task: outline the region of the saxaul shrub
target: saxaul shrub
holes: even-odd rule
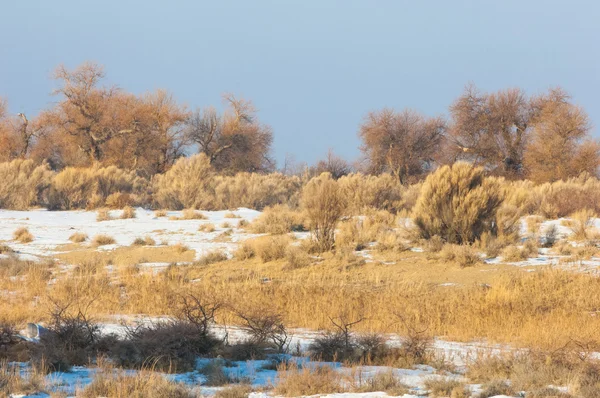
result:
[[[0,204],[0,208],[24,210],[32,206],[45,204],[47,192],[51,182],[53,174],[46,163],[37,166],[32,160],[14,160],[10,162],[0,163]]]
[[[428,239],[437,235],[447,242],[461,244],[475,242],[484,232],[493,230],[497,212],[502,202],[502,190],[498,179],[486,177],[483,168],[473,166],[462,161],[449,166],[442,167],[427,177],[413,212],[414,222],[422,238]]]
[[[304,188],[302,195],[302,207],[307,216],[313,237],[322,251],[326,251],[330,250],[334,247],[335,239],[335,230],[338,222],[346,209],[347,203],[342,190],[337,182],[331,178],[330,174],[324,172],[322,175],[309,181]]]

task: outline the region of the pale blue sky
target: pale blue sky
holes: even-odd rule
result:
[[[533,94],[560,84],[588,111],[595,125],[600,122],[600,109],[597,98],[600,88],[600,1],[529,0],[513,1],[384,1],[275,0],[201,1],[94,1],[2,0],[0,30],[0,96],[8,97],[11,112],[36,113],[55,99],[49,95],[54,84],[48,77],[60,62],[72,67],[89,59],[105,65],[109,82],[136,93],[165,87],[189,107],[220,105],[220,94],[227,91],[254,100],[262,121],[272,126],[275,134],[274,153],[280,165],[286,153],[293,153],[297,160],[312,162],[324,156],[329,147],[350,160],[359,155],[357,129],[365,113],[386,106],[398,109],[409,107],[430,115],[447,114],[447,108],[470,80],[485,91],[518,86]]]

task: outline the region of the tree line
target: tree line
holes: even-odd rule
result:
[[[105,76],[102,65],[86,63],[72,70],[59,66],[53,74],[59,85],[53,94],[59,98],[57,103],[36,115],[9,115],[7,101],[0,98],[0,162],[26,158],[48,163],[52,169],[59,170],[68,166],[85,167],[94,165],[113,166],[150,176],[168,171],[180,157],[203,152],[217,172],[230,175],[240,172],[268,173],[277,170],[272,155],[273,133],[271,127],[260,121],[252,102],[229,94],[222,96],[227,108],[222,114],[212,107],[189,110],[164,89],[138,96],[102,82]],[[404,184],[420,180],[438,166],[464,160],[483,167],[487,173],[513,179],[527,178],[537,182],[565,179],[587,172],[596,176],[600,162],[600,143],[591,137],[591,123],[584,109],[574,103],[568,93],[558,87],[537,95],[528,95],[519,88],[483,93],[469,84],[449,108],[449,118],[427,116],[410,109],[401,110],[383,109],[369,113],[359,127],[362,157],[354,163],[347,162],[330,151],[326,158],[309,167],[295,167],[287,162],[280,171],[288,173],[307,172],[314,175],[327,170],[335,178],[357,171],[376,175],[388,172]]]

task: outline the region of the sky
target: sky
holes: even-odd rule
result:
[[[10,112],[35,114],[59,99],[50,94],[57,83],[51,80],[52,71],[61,63],[71,68],[89,60],[104,65],[108,83],[139,94],[163,87],[191,109],[213,105],[222,108],[221,93],[229,92],[255,102],[260,120],[274,128],[274,155],[280,166],[287,155],[310,164],[324,157],[329,149],[350,161],[360,156],[358,130],[366,113],[386,107],[400,110],[408,107],[430,116],[448,115],[448,107],[470,81],[485,92],[519,86],[534,95],[555,86],[563,86],[590,115],[594,135],[599,137],[600,109],[597,98],[600,88],[600,2],[593,0],[404,1],[400,0],[216,0],[210,1],[106,0],[102,1],[58,0],[2,0],[0,26],[0,96],[8,99]]]

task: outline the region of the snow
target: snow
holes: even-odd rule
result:
[[[113,250],[118,247],[131,245],[135,239],[149,236],[159,243],[163,242],[169,245],[180,243],[196,251],[196,259],[209,252],[219,250],[231,254],[239,242],[257,235],[246,233],[236,227],[241,219],[251,222],[260,215],[259,211],[241,208],[232,212],[241,218],[231,219],[224,216],[232,211],[201,211],[208,218],[204,220],[182,220],[168,219],[172,217],[182,217],[182,211],[169,211],[166,217],[156,217],[153,211],[136,207],[136,219],[119,219],[121,210],[110,211],[112,220],[96,222],[96,211],[49,211],[41,209],[25,211],[0,210],[0,241],[6,241],[21,259],[35,261],[41,257],[54,255],[61,252],[60,245],[70,244],[69,237],[76,232],[83,232],[91,239],[96,235],[103,234],[111,236],[116,240],[116,244],[98,247],[98,250]],[[27,227],[35,240],[25,245],[12,240],[12,234],[18,227]],[[198,231],[199,226],[208,223],[214,224],[215,232],[206,232]],[[228,241],[214,241],[219,235],[231,229]],[[231,224],[232,228],[222,228],[224,222]]]

